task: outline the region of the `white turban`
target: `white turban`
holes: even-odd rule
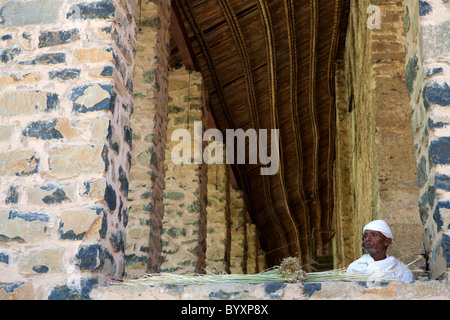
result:
[[[363,229],[363,235],[366,229],[367,230],[378,231],[380,232],[388,238],[391,238],[393,241],[393,235],[391,230],[387,223],[383,220],[374,220],[366,225]]]

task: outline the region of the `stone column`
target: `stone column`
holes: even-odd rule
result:
[[[161,255],[162,246],[161,241],[162,219],[164,214],[163,195],[165,184],[164,158],[166,145],[168,91],[168,64],[169,50],[170,0],[142,1],[139,10],[136,62],[134,73],[134,113],[131,118],[131,123],[133,131],[132,165],[130,175],[130,184],[129,201],[130,199],[129,224],[127,230],[126,269],[129,276],[141,276],[146,272],[159,272],[162,260]]]
[[[244,198],[244,191],[230,187],[230,194],[229,204],[230,208],[230,227],[231,231],[230,256],[230,272],[232,273],[241,274],[246,273],[246,265],[245,261],[246,247],[246,234]]]
[[[206,184],[206,180],[202,178],[202,158],[203,116],[203,103],[202,94],[203,80],[200,73],[187,71],[182,65],[179,69],[172,70],[169,74],[169,99],[166,155],[164,164],[165,168],[164,215],[162,223],[162,260],[161,271],[188,274],[204,271],[202,242],[205,236],[201,231],[205,217],[202,217],[202,184]],[[174,150],[181,152],[180,148],[186,148],[185,158],[179,163],[173,156],[180,154]],[[190,134],[182,138],[178,135],[174,135],[172,140],[172,135],[176,129],[181,129]],[[202,266],[198,266],[199,262]]]
[[[33,0],[3,2],[0,6],[0,198],[0,282],[18,282],[17,290],[25,290],[28,298],[87,299],[93,286],[109,278],[120,278],[124,272],[124,241],[127,213],[128,174],[130,163],[131,130],[129,119],[132,109],[131,99],[136,29],[137,1],[102,0],[98,1]]]
[[[417,180],[420,191],[419,209],[421,221],[424,227],[423,238],[424,249],[429,258],[431,274],[432,278],[442,278],[450,266],[450,233],[449,229],[450,217],[450,186],[449,182],[450,176],[450,112],[448,108],[450,104],[450,69],[449,65],[450,57],[450,40],[448,36],[448,32],[450,25],[450,2],[437,0],[417,1],[404,1],[405,14],[404,19],[404,32],[406,36],[406,47],[407,61],[405,71],[408,91],[410,95],[410,110],[412,121],[417,169]]]
[[[208,194],[207,211],[207,247],[206,256],[207,262],[206,266],[208,271],[225,272],[227,271],[226,251],[227,249],[227,220],[226,216],[227,212],[227,204],[226,187],[228,180],[226,164],[212,164],[208,166],[208,186],[207,190]]]

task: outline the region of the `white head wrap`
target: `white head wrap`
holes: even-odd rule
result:
[[[374,220],[366,225],[363,229],[363,233],[367,230],[379,231],[380,232],[388,238],[391,238],[393,241],[393,235],[391,230],[387,223],[383,220]]]

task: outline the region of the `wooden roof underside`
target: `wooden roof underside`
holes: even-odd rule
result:
[[[334,71],[335,59],[342,53],[347,23],[349,0],[173,0],[174,15],[178,17],[181,28],[172,32],[182,36],[184,28],[185,46],[183,50],[172,43],[172,65],[183,60],[187,66],[202,72],[209,93],[210,107],[217,127],[225,134],[225,129],[280,129],[280,166],[277,174],[266,176],[260,174],[261,164],[232,165],[239,186],[245,191],[247,210],[258,229],[261,243],[267,254],[268,265],[279,264],[282,258],[290,256],[300,257],[303,265],[310,265],[310,260],[331,254],[331,245],[333,210],[333,170],[335,134]]]

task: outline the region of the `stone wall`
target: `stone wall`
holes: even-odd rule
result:
[[[417,254],[423,253],[420,233],[422,229],[417,204],[419,199],[409,112],[409,100],[404,72],[405,60],[403,26],[403,9],[401,1],[352,1],[344,56],[337,66],[336,73],[337,129],[336,190],[335,207],[337,236],[335,249],[336,253],[335,267],[343,267],[365,253],[362,244],[361,232],[364,225],[374,219],[385,219],[393,231],[395,239],[388,252],[407,263],[413,261]],[[374,11],[367,9],[372,5],[379,9],[379,30],[373,22]]]
[[[205,102],[202,96],[203,80],[201,74],[196,72],[189,72],[182,65],[180,69],[171,71],[169,77],[169,114],[167,132],[167,143],[165,160],[166,176],[166,187],[164,193],[164,216],[162,225],[163,259],[161,270],[165,272],[190,273],[201,272],[204,267],[198,267],[197,264],[203,264],[204,260],[201,251],[206,250],[199,245],[206,236],[200,229],[201,219],[205,219],[200,203],[206,200],[201,197],[202,184],[206,184],[206,179],[202,179],[202,157],[203,143],[202,139],[204,130],[203,121],[203,107]],[[179,157],[179,153],[174,151],[176,146],[186,147],[189,153],[183,163],[177,163],[172,156],[172,151]],[[171,136],[178,129],[185,129],[189,134],[188,140],[183,140],[177,135]],[[200,153],[195,148],[200,148]]]
[[[255,305],[260,304],[264,305],[264,301],[283,300],[405,300],[450,300],[448,282],[430,281],[417,281],[412,284],[398,282],[375,284],[364,282],[353,283],[348,282],[298,283],[284,283],[270,282],[262,284],[228,283],[193,285],[173,285],[151,286],[137,283],[123,284],[95,289],[90,296],[95,300],[155,300],[159,299],[174,300],[182,300],[187,304],[193,300],[199,300],[207,305],[205,300],[219,300],[237,306],[240,300],[247,300],[246,304]],[[273,307],[279,306],[286,316],[296,308],[303,306],[299,304],[285,304],[269,304],[268,311],[273,310],[268,314],[274,315]],[[181,312],[181,308],[170,311],[175,315]],[[256,300],[256,303],[249,303],[248,300]],[[284,308],[289,307],[294,307],[288,311]],[[222,315],[225,311],[223,307]]]
[[[161,239],[162,221],[164,213],[163,194],[165,186],[164,178],[165,174],[164,161],[166,142],[168,94],[168,62],[169,52],[168,44],[170,39],[169,29],[171,6],[168,0],[150,1],[143,3],[139,9],[139,15],[137,43],[136,64],[134,75],[134,89],[133,94],[134,112],[130,120],[133,131],[133,145],[131,158],[132,164],[130,174],[129,209],[129,224],[127,228],[127,238],[126,259],[127,273],[141,275],[146,272],[158,272],[162,261],[161,255],[162,247]]]
[[[450,105],[450,100],[449,96],[450,70],[448,65],[450,60],[450,39],[448,35],[450,20],[450,2],[437,0],[417,1],[404,0],[404,7],[405,12],[403,29],[406,37],[405,49],[407,56],[405,72],[410,100],[409,104],[411,113],[417,171],[417,182],[420,189],[419,209],[421,221],[424,227],[423,238],[424,249],[429,257],[429,262],[433,278],[441,277],[450,265],[450,237],[449,224],[450,220],[449,201],[450,197],[448,180],[450,176],[450,169],[449,142],[450,132],[448,128],[450,114],[447,109]]]
[[[30,298],[78,297],[106,278],[118,278],[124,275],[124,239],[127,216],[128,173],[130,166],[131,126],[128,120],[133,108],[131,99],[136,27],[137,1],[104,0],[93,2],[54,0],[56,1],[31,0],[27,1],[2,1],[0,7],[0,137],[0,282],[13,283],[14,286],[28,288]]]

